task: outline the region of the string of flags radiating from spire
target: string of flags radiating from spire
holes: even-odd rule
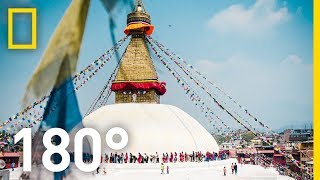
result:
[[[222,107],[222,108],[230,111],[230,110],[241,120],[247,123],[249,127],[250,128],[254,131],[256,130],[249,122],[242,117],[235,111],[225,102],[224,102],[221,97],[219,101],[218,99],[218,95],[212,91],[208,88],[195,77],[192,72],[191,72],[175,59],[168,51],[158,44],[155,43],[173,62],[188,76],[190,80],[194,81],[196,85],[197,85],[201,88],[214,100],[217,105]],[[151,40],[152,41],[150,37],[149,40]]]
[[[186,83],[177,72],[177,71],[172,68],[169,67],[169,62],[165,61],[164,59],[156,49],[150,41],[151,40],[152,40],[150,36],[147,36],[146,40],[151,47],[155,54],[161,61],[173,76],[174,76],[178,83],[180,83],[181,80],[183,82],[182,86],[183,84],[184,89],[190,90],[191,88],[189,87],[185,88]],[[218,107],[227,112],[227,114],[231,116],[236,122],[242,126],[247,130],[252,133],[257,137],[261,139],[264,142],[270,145],[272,144],[267,140],[268,139],[263,138],[261,133],[253,131],[246,126],[239,120],[236,118],[218,102],[215,100],[215,102],[218,106]],[[276,147],[273,149],[280,154],[284,155],[286,159],[288,159],[295,165],[299,168],[302,169],[304,168],[300,162],[296,160],[295,160],[293,156],[282,151],[281,150],[280,148]],[[266,127],[269,129],[267,130],[274,132],[270,127],[266,125],[259,121],[259,123],[261,126]],[[193,80],[196,78],[192,77],[188,77]],[[209,96],[213,98],[216,99],[216,98],[211,95]],[[199,86],[200,83],[195,83]],[[256,118],[255,117],[255,121],[258,121]],[[201,88],[204,90],[205,90],[205,88]],[[172,55],[168,55],[169,57]],[[218,119],[222,121],[220,118]],[[189,65],[189,66],[193,67],[190,65]],[[192,91],[193,93],[195,92],[193,91]],[[205,103],[203,102],[202,102],[203,104]]]
[[[106,105],[107,102],[111,94],[111,88],[112,82],[119,68],[122,58],[121,58],[117,65],[110,76],[107,82],[104,86],[99,94],[95,99],[89,108],[85,116],[89,115],[91,113],[95,110],[105,105]]]
[[[147,40],[148,44],[152,47],[151,48],[157,56],[169,71],[172,72],[174,72],[170,74],[177,75],[179,75],[174,78],[176,78],[178,82],[182,82],[187,88],[191,90],[191,87],[187,85],[185,80],[183,80],[182,76],[177,73],[177,71],[173,70],[170,67],[170,63],[163,58],[153,45],[153,43],[152,45],[148,39]],[[233,118],[236,122],[242,126],[247,130],[252,133],[256,136],[257,136],[256,132],[252,131],[250,128],[245,125],[232,114],[222,105],[220,104],[212,94],[210,94],[210,97],[212,97],[214,101],[217,105],[218,107],[224,111]],[[196,94],[193,90],[192,92],[195,94]],[[202,103],[203,104],[205,104],[203,100]],[[208,106],[207,109],[210,109]],[[189,79],[193,79],[192,77]],[[219,119],[222,121],[220,117]]]
[[[190,64],[184,59],[179,56],[168,48],[166,47],[150,36],[148,36],[149,39],[158,46],[166,50],[168,54],[168,56],[173,56],[175,57],[182,62],[188,67],[196,72],[199,76],[205,80],[211,85],[226,96],[229,99],[240,108],[249,116],[254,119],[254,121],[258,122],[260,126],[267,128],[269,132],[270,131],[274,133],[275,133],[270,127],[261,121],[259,120],[254,116],[243,106],[239,103],[230,95],[219,86],[217,84],[210,80],[199,71],[193,66]]]
[[[25,108],[21,111],[12,116],[0,124],[0,129],[7,128],[4,130],[10,131],[13,133],[17,132],[21,129],[26,127],[31,128],[35,126],[39,122],[43,120],[43,113],[46,107],[47,102],[50,96],[51,95],[46,95],[41,98]],[[104,67],[105,63],[109,61],[117,50],[121,47],[124,42],[129,38],[126,36],[121,39],[110,49],[106,51],[93,62],[85,68],[75,75],[74,75],[72,79],[75,86],[76,87],[70,91],[77,91],[95,76],[98,71]],[[49,110],[53,111],[56,110],[54,107]]]
[[[229,130],[232,131],[232,129],[223,122],[220,117],[211,111],[209,107],[205,106],[204,102],[201,100],[200,96],[196,93],[189,87],[187,82],[182,79],[178,72],[170,68],[168,64],[157,51],[154,46],[151,45],[151,47],[154,52],[165,66],[174,77],[177,81],[177,83],[181,86],[188,96],[190,98],[191,102],[193,102],[195,106],[205,113],[205,117],[209,120],[210,124],[214,118],[211,117],[211,113],[213,116],[214,114],[216,118],[220,120],[220,122],[226,127],[224,128],[222,128],[216,130],[226,132],[225,130],[225,128]]]
[[[280,171],[282,168],[282,170],[286,170],[289,174],[292,177],[297,178],[298,174],[294,172],[287,167],[276,162],[272,159],[268,158],[263,154],[259,153],[251,154],[253,153],[245,153],[245,155],[249,156],[249,158],[255,162],[258,161],[259,164],[257,165],[261,165],[261,163],[264,163],[270,165],[268,166],[273,165],[275,165],[276,170]]]
[[[206,104],[194,90],[188,84],[177,71],[170,67],[170,63],[164,59],[152,44],[147,40],[147,41],[151,48],[154,52],[157,57],[159,58],[162,63],[172,75],[173,75],[177,82],[183,88],[187,95],[191,95],[189,96],[191,100],[196,106],[200,108],[202,112],[205,112],[208,117],[210,114],[215,115],[215,116],[228,130],[232,131],[232,129],[224,123],[224,121],[216,114],[218,113],[214,113],[211,108],[209,108]],[[255,134],[254,132],[253,132],[241,122],[238,119],[237,122],[247,129],[249,131]]]

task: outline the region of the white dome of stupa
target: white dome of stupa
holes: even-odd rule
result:
[[[129,138],[128,145],[117,153],[126,152],[135,154],[139,153],[155,154],[157,151],[158,153],[183,152],[192,153],[192,151],[211,152],[218,152],[219,148],[215,140],[209,132],[204,128],[192,117],[182,110],[172,105],[135,103],[121,103],[104,106],[84,118],[83,123],[84,127],[97,129],[96,130],[100,133],[102,141],[102,154],[107,153],[115,152],[115,151],[108,147],[105,140],[105,135],[112,127],[121,127],[127,131]]]

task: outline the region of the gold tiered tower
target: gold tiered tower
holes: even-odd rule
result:
[[[131,35],[131,40],[122,58],[115,80],[113,81],[111,89],[115,92],[115,103],[160,103],[160,95],[164,94],[166,90],[165,87],[165,83],[158,81],[158,77],[153,63],[145,41],[145,35],[151,35],[154,29],[154,25],[151,25],[150,15],[146,11],[141,1],[137,1],[134,11],[127,16],[127,26],[124,32],[128,35]]]

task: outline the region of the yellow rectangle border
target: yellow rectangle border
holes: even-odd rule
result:
[[[37,45],[37,13],[36,8],[8,8],[8,49],[36,49]],[[15,14],[16,13],[30,13],[32,17],[32,39],[31,44],[13,44],[13,14]]]
[[[313,79],[314,85],[314,105],[313,109],[314,119],[314,130],[315,128],[314,135],[314,178],[315,180],[320,179],[320,147],[320,98],[320,65],[320,55],[319,50],[320,52],[319,37],[319,33],[320,24],[319,26],[320,21],[319,17],[320,13],[320,4],[319,0],[314,0],[313,3],[313,17],[314,27],[313,32],[314,38],[313,47],[314,57],[313,55],[314,69],[314,81]]]

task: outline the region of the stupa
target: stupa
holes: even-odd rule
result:
[[[203,127],[192,117],[182,110],[174,106],[170,105],[160,104],[160,97],[165,94],[166,90],[165,83],[158,80],[158,77],[145,40],[145,36],[152,34],[154,27],[151,23],[150,15],[146,11],[141,1],[137,1],[135,8],[127,17],[127,26],[124,32],[131,36],[131,40],[126,50],[123,55],[119,69],[113,82],[111,89],[115,94],[115,103],[111,105],[107,105],[98,109],[87,116],[83,120],[83,126],[96,129],[101,134],[102,140],[102,154],[106,153],[116,152],[107,146],[104,138],[108,130],[114,127],[120,127],[126,130],[129,136],[129,143],[125,148],[117,152],[139,153],[155,154],[157,151],[159,154],[169,152],[185,152],[192,153],[192,151],[213,152],[218,152],[219,148],[215,140],[209,132]]]

